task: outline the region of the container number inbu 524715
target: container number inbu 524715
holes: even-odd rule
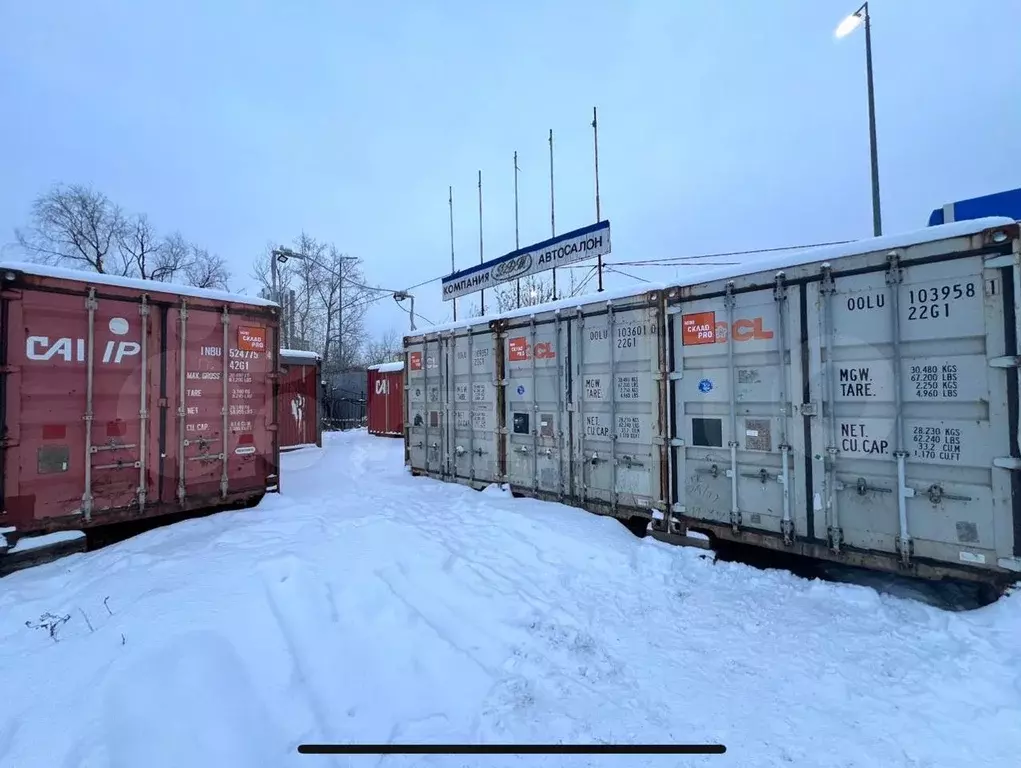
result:
[[[915,288],[909,290],[909,320],[934,320],[949,317],[951,312],[951,303],[964,297],[972,298],[977,294],[974,282],[945,285],[928,288]]]

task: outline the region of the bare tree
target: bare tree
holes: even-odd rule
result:
[[[554,300],[552,283],[536,275],[531,275],[521,280],[521,306],[528,307],[548,303]],[[517,286],[513,282],[497,288],[492,291],[496,297],[496,309],[501,312],[507,311],[517,308]]]
[[[27,228],[15,232],[18,242],[25,251],[40,260],[53,265],[65,264],[80,269],[86,269],[101,273],[124,274],[123,264],[116,264],[117,248],[125,230],[125,220],[120,208],[113,203],[103,194],[83,185],[67,185],[55,187],[37,198],[32,205],[31,222]]]
[[[308,344],[317,344],[325,315],[320,299],[320,286],[331,281],[330,246],[303,232],[294,242],[297,251],[307,257],[295,262],[292,267],[295,278],[293,289],[295,293],[293,311],[294,315],[295,335]]]
[[[378,340],[365,344],[364,359],[366,365],[372,365],[400,360],[403,356],[403,339],[394,328],[390,328]]]
[[[199,288],[227,290],[230,277],[230,273],[223,258],[193,244],[190,249],[190,257],[183,267],[183,271],[190,285]]]
[[[550,302],[555,299],[551,282],[536,275],[531,275],[521,280],[521,307],[527,307],[536,306]],[[517,283],[509,283],[486,291],[486,297],[485,316],[508,311],[517,308]],[[468,305],[466,315],[470,317],[483,317],[480,300],[473,300]]]
[[[193,246],[180,232],[174,232],[164,237],[160,245],[160,259],[174,275],[181,272],[191,259]]]
[[[121,258],[121,273],[126,275],[134,273],[143,279],[162,280],[171,280],[176,270],[174,263],[164,260],[164,248],[148,218],[144,213],[124,220],[117,242],[119,254]]]
[[[30,226],[23,230],[16,230],[18,245],[35,259],[54,265],[65,265],[76,269],[165,282],[184,280],[197,287],[226,289],[230,276],[225,260],[188,241],[178,232],[161,239],[145,213],[128,216],[103,194],[83,185],[62,185],[42,194],[33,203]]]
[[[317,288],[325,318],[323,364],[324,370],[339,371],[355,365],[358,361],[360,348],[363,342],[363,323],[365,314],[372,299],[379,296],[379,292],[367,287],[360,265],[360,260],[349,258],[334,245],[330,245],[328,258],[325,263],[329,268]],[[341,319],[343,324],[341,336],[338,343],[337,327]]]
[[[294,314],[295,335],[311,351],[317,351],[322,355],[324,373],[334,373],[359,363],[364,340],[364,317],[370,302],[386,294],[366,285],[359,260],[350,258],[334,245],[303,232],[293,242],[294,249],[306,258],[288,260],[277,267],[277,285],[285,297],[293,290],[295,295]],[[252,277],[268,291],[271,286],[271,253],[275,245],[268,244],[265,251],[253,264]],[[342,319],[343,344],[339,344],[337,330]]]

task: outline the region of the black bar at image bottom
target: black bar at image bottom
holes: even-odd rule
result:
[[[298,746],[298,752],[304,754],[338,754],[439,755],[444,754],[463,755],[574,754],[610,754],[633,755],[662,754],[676,755],[681,754],[724,754],[727,748],[721,744],[661,744],[639,745],[591,744],[524,744],[490,745],[456,744],[440,745],[358,744],[304,744]]]

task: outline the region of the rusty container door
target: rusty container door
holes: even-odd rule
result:
[[[693,519],[729,526],[734,530],[751,529],[781,536],[789,543],[795,536],[806,536],[810,528],[804,496],[804,458],[806,452],[802,419],[795,420],[791,405],[801,400],[802,367],[800,350],[802,297],[796,286],[791,290],[781,276],[770,288],[736,292],[725,285],[714,285],[707,298],[694,298],[669,306],[673,368],[669,377],[674,430],[672,457],[675,479],[673,513]]]
[[[570,355],[572,372],[573,496],[582,506],[596,512],[623,517],[652,517],[652,510],[664,508],[661,479],[662,467],[660,447],[665,437],[659,382],[665,371],[661,370],[660,335],[663,331],[659,292],[653,292],[580,307],[572,320],[573,338]]]
[[[273,398],[275,327],[268,317],[233,315],[225,307],[215,308],[185,299],[167,313],[171,341],[168,356],[168,409],[166,451],[168,480],[164,485],[163,496],[189,509],[238,492],[270,487],[277,478],[276,405]]]
[[[527,323],[512,319],[500,333],[505,363],[505,398],[507,434],[507,480],[513,488],[534,496],[561,499],[569,492],[570,453],[567,439],[569,414],[567,409],[570,368],[567,354],[570,322],[562,319],[559,312],[548,312],[530,317]]]
[[[319,445],[318,430],[318,366],[310,364],[289,364],[283,361],[281,365],[278,401],[278,407],[280,414],[280,448]]]
[[[68,526],[68,518],[78,518],[80,526],[107,510],[142,511],[153,501],[158,451],[148,420],[156,405],[154,381],[158,378],[159,329],[152,324],[148,297],[98,298],[93,288],[78,294],[26,289],[4,291],[4,353],[8,368],[4,389],[4,525],[12,524],[25,530]]]
[[[367,411],[368,433],[380,436],[403,436],[404,432],[403,402],[404,398],[403,381],[403,363],[386,363],[372,366],[367,369]]]
[[[382,374],[388,382],[385,400],[385,419],[387,435],[401,437],[404,433],[404,413],[403,409],[404,391],[404,376],[403,365],[397,369],[388,371]]]
[[[386,435],[386,395],[385,388],[389,384],[376,367],[372,366],[367,369],[367,403],[366,407],[367,415],[367,430],[369,434],[380,436]]]

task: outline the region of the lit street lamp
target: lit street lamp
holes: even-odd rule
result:
[[[867,1],[856,12],[843,20],[836,29],[835,34],[836,38],[843,38],[850,34],[863,24],[865,29],[865,38],[870,138],[872,196],[874,234],[878,238],[882,233],[876,129],[871,46],[870,16]]]

